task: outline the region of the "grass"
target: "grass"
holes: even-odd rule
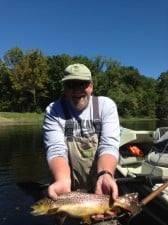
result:
[[[1,119],[4,118],[9,120],[10,122],[10,120],[14,122],[19,122],[28,123],[32,122],[30,123],[39,123],[43,121],[43,119],[44,113],[24,113],[8,112],[0,112],[0,117]]]
[[[43,121],[44,113],[25,113],[9,112],[0,112],[0,122],[2,122],[3,118],[7,119],[5,120],[6,124],[7,122],[11,122],[28,123],[41,123]],[[120,121],[129,121],[127,120],[131,121],[144,120],[148,120],[150,119],[148,118],[120,118]],[[152,118],[152,119],[150,118],[151,120],[155,120]]]

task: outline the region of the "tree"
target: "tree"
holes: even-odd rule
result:
[[[4,57],[4,61],[7,67],[12,69],[13,68],[22,60],[24,55],[22,50],[20,48],[16,47],[12,48],[5,53],[3,59]]]
[[[12,94],[11,83],[9,77],[10,71],[0,59],[0,97],[1,95],[0,100],[0,111],[8,111],[12,110]]]
[[[37,50],[30,50],[17,65],[15,65],[10,77],[11,83],[12,83],[12,87],[16,94],[15,103],[18,107],[19,112],[20,111],[25,110],[32,111],[37,110],[40,106],[40,100],[42,100],[47,97],[47,93],[46,84],[48,80],[47,73],[48,69],[47,62],[46,58],[43,55],[41,51]],[[26,107],[27,104],[27,109]]]
[[[3,58],[5,60],[0,62],[0,110],[23,111],[35,111],[39,108],[43,110],[50,102],[60,98],[63,96],[63,88],[61,80],[64,75],[64,70],[69,64],[78,63],[83,63],[91,70],[94,83],[94,94],[107,96],[111,98],[116,102],[120,116],[146,117],[148,116],[152,118],[157,114],[158,118],[168,118],[168,87],[168,71],[161,74],[158,80],[146,77],[139,74],[138,70],[131,66],[129,67],[121,66],[120,62],[99,55],[91,59],[85,56],[80,55],[76,56],[70,56],[66,54],[45,57],[40,50],[30,50],[25,53],[18,47],[14,47],[6,52]]]
[[[142,116],[146,117],[147,116],[151,118],[155,118],[156,116],[156,105],[157,99],[158,97],[156,92],[157,82],[156,80],[152,78],[148,78],[144,76],[140,76],[140,82],[139,86],[137,90],[137,96],[139,104],[139,115],[137,116]]]
[[[158,94],[157,109],[157,117],[160,119],[168,119],[168,71],[162,73],[161,74],[158,79],[157,94]]]
[[[67,66],[72,63],[72,58],[69,56],[65,54],[61,54],[63,55],[59,55],[50,57],[47,58],[48,69],[49,67],[48,74],[48,80],[47,87],[49,92],[49,96],[48,103],[55,100],[55,99],[59,99],[63,94],[63,91],[61,79],[62,79],[64,75],[64,71]]]

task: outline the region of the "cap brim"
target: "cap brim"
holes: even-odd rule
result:
[[[84,77],[80,76],[82,77],[78,76],[72,76],[74,75],[65,77],[61,80],[62,82],[70,80],[78,80],[87,81],[91,81],[91,77]]]

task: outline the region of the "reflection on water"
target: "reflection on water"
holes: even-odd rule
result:
[[[46,172],[46,163],[43,148],[42,142],[41,127],[39,126],[25,126],[16,126],[0,127],[0,149],[1,153],[0,162],[0,180],[2,185],[4,181],[5,176],[5,183],[10,183],[15,182],[20,180],[25,180],[29,179],[34,180],[40,178],[44,176]]]
[[[162,120],[164,121],[156,120],[134,120],[136,121],[132,120],[128,120],[130,121],[125,121],[121,122],[121,125],[124,127],[136,130],[154,130],[159,127],[167,127],[168,125],[168,120]]]
[[[31,223],[33,225],[42,224],[47,224],[47,218],[35,218],[30,215],[30,206],[34,201],[33,197],[19,188],[16,184],[17,182],[30,181],[40,181],[48,176],[48,169],[46,164],[42,141],[41,126],[23,125],[19,125],[11,126],[0,126],[0,224],[7,225],[13,225],[15,224],[20,225],[22,224],[27,225]]]
[[[13,125],[8,126],[0,126],[0,225],[30,225],[43,225],[52,224],[51,218],[45,217],[34,217],[30,215],[30,206],[34,201],[34,197],[28,193],[24,191],[15,184],[18,182],[28,181],[32,181],[39,182],[44,181],[48,178],[49,174],[48,168],[46,163],[42,140],[41,125]],[[155,130],[156,127],[163,126],[168,126],[168,121],[158,121],[134,121],[132,122],[124,122],[122,126],[133,129],[138,130]]]

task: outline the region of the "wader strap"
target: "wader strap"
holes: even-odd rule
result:
[[[62,98],[60,101],[65,117],[66,120],[65,125],[65,136],[68,137],[72,137],[73,135],[74,122],[71,118],[71,116],[66,105],[65,99]]]
[[[101,131],[101,121],[99,117],[99,110],[98,97],[96,96],[94,96],[92,97],[93,101],[93,123],[95,128],[95,132],[98,136],[99,137],[100,137]]]

